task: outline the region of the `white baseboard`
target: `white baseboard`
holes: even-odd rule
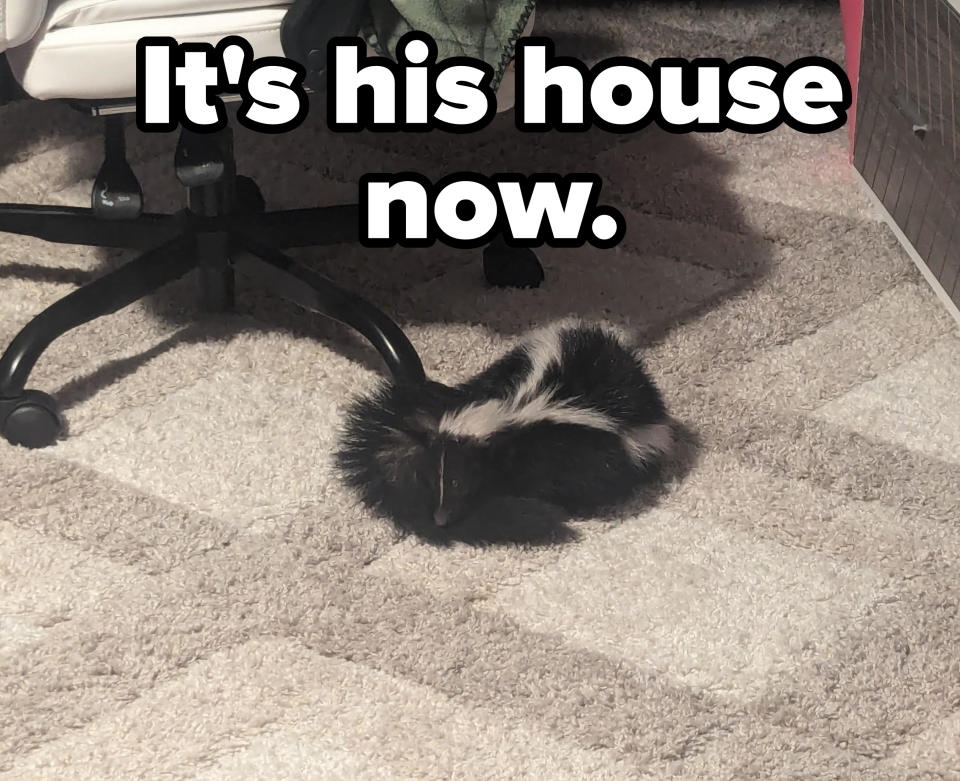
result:
[[[895,235],[921,273],[960,327],[960,310],[920,256],[915,248],[894,220],[892,216],[857,170],[857,178],[865,192],[877,208],[879,213]]]

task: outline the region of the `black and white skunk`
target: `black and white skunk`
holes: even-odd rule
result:
[[[442,545],[457,540],[471,543],[536,542],[569,537],[568,519],[594,514],[628,499],[642,482],[654,474],[674,443],[672,429],[661,395],[648,376],[637,350],[611,330],[597,324],[559,323],[534,332],[476,377],[453,388],[431,381],[419,386],[386,385],[350,406],[337,458],[344,479],[368,506],[390,518],[401,530]]]

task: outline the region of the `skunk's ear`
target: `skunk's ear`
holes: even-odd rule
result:
[[[431,413],[424,411],[420,411],[413,415],[410,420],[411,426],[419,432],[436,434],[439,429],[439,418]]]
[[[439,418],[425,411],[420,411],[410,417],[407,423],[408,435],[422,446],[428,448],[435,444],[439,434]]]
[[[381,459],[396,464],[415,459],[421,456],[425,450],[427,444],[417,432],[395,428],[390,428],[383,432],[378,450],[378,454]]]

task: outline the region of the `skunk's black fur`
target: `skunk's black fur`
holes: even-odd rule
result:
[[[629,499],[643,479],[654,473],[673,444],[669,420],[662,398],[645,371],[639,354],[615,333],[596,324],[561,324],[537,331],[473,379],[452,388],[432,381],[420,386],[386,385],[350,406],[337,462],[345,479],[367,505],[391,518],[399,528],[443,545],[455,540],[472,543],[537,542],[571,536],[566,520],[592,514]]]

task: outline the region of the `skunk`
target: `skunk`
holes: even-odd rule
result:
[[[541,542],[573,537],[566,521],[598,512],[629,499],[644,479],[653,476],[673,446],[673,432],[662,397],[648,376],[638,352],[618,334],[604,326],[577,321],[557,323],[534,332],[479,375],[453,388],[431,380],[421,385],[386,384],[349,406],[336,460],[344,480],[367,506],[391,519],[400,530],[440,545],[460,541],[472,544]]]

